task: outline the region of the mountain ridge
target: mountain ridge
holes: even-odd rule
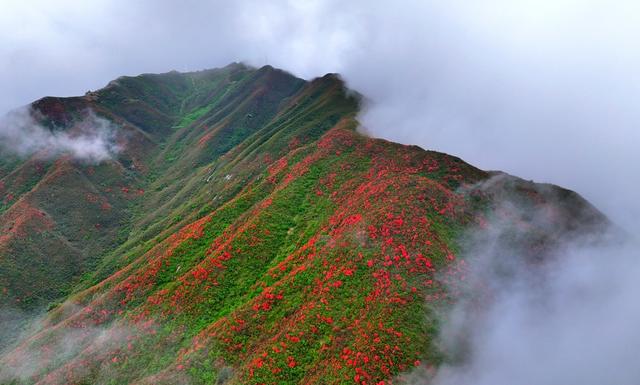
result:
[[[335,73],[308,82],[268,66],[257,69],[235,64],[220,69],[118,78],[104,88],[76,98],[43,98],[33,104],[51,129],[73,129],[87,105],[98,116],[119,125],[119,137],[126,145],[112,160],[92,166],[64,158],[40,162],[49,181],[25,193],[17,191],[24,185],[6,176],[41,169],[27,162],[1,167],[2,187],[36,207],[45,207],[52,227],[29,233],[28,241],[5,242],[4,262],[16,255],[29,256],[20,246],[52,251],[44,242],[89,228],[96,253],[77,253],[86,260],[84,269],[67,271],[64,278],[72,277],[61,290],[47,289],[37,305],[69,296],[63,304],[53,305],[38,331],[0,356],[0,378],[25,383],[384,383],[415,366],[433,368],[446,359],[435,342],[438,328],[437,309],[455,300],[442,279],[458,279],[465,274],[458,239],[468,229],[482,228],[486,215],[503,210],[497,205],[507,196],[523,208],[505,213],[516,226],[525,226],[529,235],[521,247],[543,257],[560,240],[595,233],[610,225],[607,219],[580,196],[552,185],[542,186],[506,175],[499,176],[477,169],[454,156],[366,137],[357,132],[361,96],[348,91]],[[34,199],[61,190],[85,199]],[[14,291],[8,279],[15,271],[0,266],[0,283]],[[87,221],[65,223],[72,208]],[[528,209],[541,213],[542,221],[534,224],[527,216]],[[0,214],[6,223],[15,203]],[[50,255],[39,254],[43,265]],[[33,275],[27,264],[20,268]],[[62,222],[71,229],[58,230]]]

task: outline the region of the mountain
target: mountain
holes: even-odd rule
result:
[[[495,214],[507,219],[520,235],[513,241],[531,261],[542,259],[562,241],[598,233],[611,225],[606,218],[576,193],[551,185],[540,185],[501,173],[482,171],[453,156],[364,136],[357,131],[361,96],[347,89],[340,77],[332,73],[308,82],[269,66],[258,69],[235,63],[223,68],[189,73],[150,74],[118,78],[103,88],[80,97],[39,99],[30,106],[31,117],[51,132],[80,133],[89,118],[106,120],[116,128],[113,139],[119,149],[109,160],[90,161],[67,154],[16,156],[5,149],[0,162],[0,305],[28,316],[49,309],[37,322],[18,321],[22,335],[12,328],[0,359],[0,379],[6,383],[69,384],[342,384],[388,384],[396,376],[417,367],[430,371],[446,359],[436,341],[440,322],[437,311],[452,304],[458,295],[449,282],[465,280],[464,238],[471,231],[481,231]]]

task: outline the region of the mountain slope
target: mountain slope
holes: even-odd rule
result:
[[[186,74],[172,73],[119,79],[81,98],[44,99],[34,104],[49,126],[70,128],[86,108],[118,124],[125,149],[112,161],[90,166],[63,157],[48,161],[36,184],[7,183],[20,198],[3,212],[3,221],[20,222],[25,237],[4,241],[5,260],[31,275],[32,266],[10,255],[42,259],[42,268],[57,272],[45,260],[52,255],[79,269],[68,273],[75,281],[57,277],[32,285],[50,290],[43,298],[55,299],[71,293],[65,303],[53,308],[35,331],[0,357],[0,378],[24,383],[156,383],[380,384],[416,366],[433,368],[445,359],[435,342],[438,326],[437,311],[455,299],[446,282],[464,279],[465,263],[460,257],[460,238],[468,229],[482,228],[488,216],[500,211],[529,234],[518,243],[534,257],[542,257],[560,240],[600,231],[609,222],[577,194],[552,186],[541,186],[509,176],[484,172],[452,156],[362,136],[357,131],[358,96],[348,93],[338,76],[330,75],[307,82],[270,67],[255,69],[236,64],[220,69]],[[118,210],[111,222],[120,236],[100,235],[94,245],[73,245],[56,254],[44,240],[66,240],[63,230],[87,228],[87,223],[73,221],[105,199]],[[74,214],[47,214],[57,207],[70,213],[62,198],[45,205],[54,185],[76,195],[95,188],[98,201],[80,207]],[[9,273],[1,275],[10,291],[9,301],[18,293],[42,304]],[[11,164],[2,175],[28,173],[30,159]],[[519,209],[505,209],[499,204],[507,196]],[[91,182],[96,169],[109,176]],[[12,241],[18,239],[33,250],[21,249]],[[526,216],[530,210],[540,214],[535,222]]]
[[[38,154],[29,159],[3,158],[1,190],[3,202],[1,223],[5,226],[0,244],[1,255],[21,257],[10,262],[8,257],[0,259],[0,284],[5,294],[0,301],[29,309],[55,299],[66,293],[78,275],[92,270],[101,257],[132,235],[127,230],[134,226],[147,241],[161,230],[169,233],[182,218],[196,214],[178,207],[188,200],[190,207],[210,204],[210,191],[231,189],[231,185],[238,185],[245,175],[237,175],[234,182],[222,185],[211,177],[205,186],[199,182],[213,172],[212,167],[221,168],[229,161],[219,158],[235,147],[236,152],[244,150],[239,144],[252,135],[256,138],[249,143],[263,147],[262,154],[277,158],[282,155],[289,141],[313,139],[344,115],[354,114],[357,101],[344,98],[326,102],[319,99],[341,91],[337,81],[329,77],[310,84],[269,66],[256,71],[238,64],[219,69],[189,74],[144,75],[134,78],[120,78],[99,91],[80,98],[45,98],[32,105],[45,124],[63,130],[73,130],[91,111],[116,123],[121,127],[117,140],[127,144],[117,158],[95,165],[65,157],[47,159]],[[260,143],[260,137],[281,126],[296,124],[278,143]],[[66,256],[55,265],[45,263],[49,257]],[[55,279],[29,279],[57,273]],[[255,166],[242,167],[242,173],[251,173]],[[293,98],[301,98],[307,105],[298,105]],[[24,226],[43,231],[22,231]],[[256,161],[255,157],[246,157],[243,162]],[[80,199],[70,199],[69,193]],[[145,214],[134,215],[136,210]]]

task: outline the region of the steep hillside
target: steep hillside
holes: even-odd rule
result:
[[[3,156],[0,165],[2,204],[0,208],[2,235],[0,239],[0,303],[31,309],[61,297],[69,291],[83,273],[92,272],[106,254],[129,239],[123,250],[142,243],[164,232],[166,236],[206,207],[214,208],[236,192],[244,179],[253,176],[263,159],[257,159],[257,146],[262,155],[277,159],[298,142],[316,139],[339,119],[354,114],[357,104],[355,100],[337,94],[342,92],[340,83],[331,76],[308,83],[270,67],[255,70],[239,65],[231,65],[222,69],[186,74],[145,75],[113,81],[105,89],[77,98],[45,98],[34,103],[33,109],[45,125],[57,130],[74,130],[91,111],[116,123],[120,128],[116,141],[124,143],[123,151],[110,161],[94,164],[62,156],[51,159],[39,153],[25,160],[9,155]],[[230,183],[223,183],[212,175],[213,170],[225,167],[232,160],[243,163]],[[274,129],[281,132],[278,142],[271,138]]]
[[[367,137],[356,132],[359,97],[348,92],[339,78],[333,74],[307,82],[268,66],[257,70],[236,64],[220,69],[185,74],[173,73],[117,79],[105,88],[76,99],[45,98],[32,106],[43,115],[43,123],[55,129],[72,129],[88,110],[117,124],[124,150],[114,159],[98,164],[86,164],[63,156],[49,160],[4,158],[1,174],[5,203],[1,217],[0,272],[4,303],[33,308],[69,296],[63,304],[52,306],[46,317],[31,334],[0,357],[0,377],[4,382],[51,384],[75,383],[200,384],[383,384],[414,367],[433,368],[445,359],[434,340],[438,329],[437,311],[456,297],[445,282],[464,279],[465,263],[460,257],[461,237],[471,229],[482,229],[488,216],[498,214],[512,219],[513,226],[525,228],[527,237],[517,241],[533,258],[543,258],[557,241],[601,230],[609,222],[574,192],[479,170],[456,157]],[[506,196],[518,205],[501,206]]]

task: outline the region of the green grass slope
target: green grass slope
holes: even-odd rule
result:
[[[559,239],[605,226],[607,220],[577,194],[552,186],[540,186],[508,176],[496,177],[449,155],[365,137],[357,132],[358,97],[347,92],[337,75],[329,75],[307,82],[268,66],[258,69],[235,64],[220,69],[184,74],[174,73],[121,78],[75,102],[55,100],[64,107],[37,107],[56,127],[73,121],[74,103],[83,104],[120,125],[127,134],[127,147],[115,160],[90,168],[64,159],[48,162],[32,187],[12,181],[11,187],[20,198],[3,212],[3,218],[21,218],[21,250],[9,240],[2,244],[16,256],[2,258],[15,268],[0,277],[13,294],[20,288],[13,274],[33,274],[27,260],[40,257],[42,269],[52,269],[46,259],[58,258],[77,268],[31,286],[53,288],[47,299],[68,295],[65,302],[52,308],[35,331],[0,356],[0,379],[8,383],[67,384],[388,384],[397,375],[419,366],[431,371],[445,359],[435,343],[438,327],[437,311],[455,299],[445,282],[464,279],[465,263],[459,256],[459,238],[467,230],[484,226],[487,215],[504,209],[498,204],[506,195],[546,218],[535,222],[517,212],[502,212],[532,235],[521,244],[535,256]],[[102,220],[102,232],[112,228],[112,234],[91,235],[87,244],[70,242],[85,235],[64,230],[90,228],[84,220],[95,220],[94,206],[106,200],[119,214]],[[2,169],[3,180],[29,180],[30,161],[5,160]],[[44,199],[59,188],[80,197],[90,190],[96,197],[86,204]],[[52,253],[58,243],[73,251]],[[92,179],[101,167],[104,176]]]

